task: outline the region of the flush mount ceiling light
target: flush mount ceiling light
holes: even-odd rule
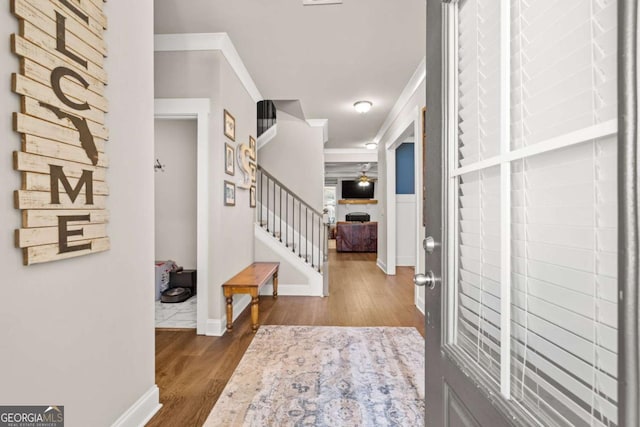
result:
[[[377,149],[378,144],[374,142],[370,142],[365,144],[366,149],[373,150]]]
[[[368,112],[371,108],[373,104],[369,101],[362,100],[364,101],[358,101],[353,105],[356,111],[360,113],[364,113]]]

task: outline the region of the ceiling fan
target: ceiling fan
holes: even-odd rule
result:
[[[365,171],[364,170],[359,173],[361,174],[357,179],[359,187],[360,186],[366,186],[370,185],[371,182],[373,182],[377,181],[377,179],[367,176]]]

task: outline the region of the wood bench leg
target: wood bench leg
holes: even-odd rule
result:
[[[259,297],[257,296],[253,296],[252,298],[251,307],[252,329],[254,333],[258,330],[259,324],[258,325],[259,313]]]
[[[278,272],[277,269],[273,276],[273,295],[274,299],[277,299],[278,295]]]
[[[233,297],[232,295],[226,298],[227,305],[226,307],[227,323],[226,327],[227,331],[231,331],[233,326],[232,324],[233,318],[233,312],[232,314],[233,306]]]

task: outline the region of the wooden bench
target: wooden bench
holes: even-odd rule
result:
[[[273,297],[277,299],[278,281],[278,274],[279,262],[255,262],[222,285],[224,294],[226,298],[227,330],[231,332],[233,325],[233,294],[248,294],[252,297],[251,308],[252,329],[255,333],[258,328],[258,312],[259,292],[261,287],[266,284],[269,279],[273,278]]]

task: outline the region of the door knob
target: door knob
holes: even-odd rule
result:
[[[429,271],[425,274],[416,274],[413,279],[415,286],[426,286],[430,289],[434,289],[436,284],[436,279],[434,273],[431,271]]]
[[[429,254],[433,252],[435,248],[435,241],[432,236],[427,236],[423,241],[423,247]]]

